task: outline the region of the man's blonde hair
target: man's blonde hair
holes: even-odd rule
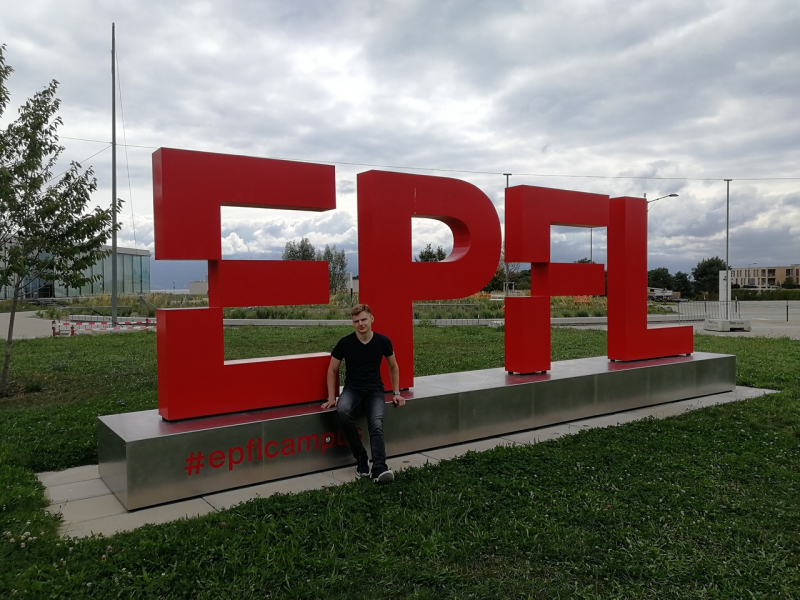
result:
[[[365,313],[371,314],[371,310],[368,304],[356,304],[351,310],[351,316],[356,316],[362,312],[367,312]]]

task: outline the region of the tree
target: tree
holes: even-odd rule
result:
[[[677,271],[673,277],[673,291],[680,293],[682,298],[685,298],[693,295],[692,284],[687,273]]]
[[[505,278],[505,272],[503,268],[502,263],[500,263],[493,277],[486,285],[481,291],[486,292],[502,291],[504,286]]]
[[[530,269],[522,269],[517,275],[517,279],[515,283],[515,288],[518,290],[530,290],[531,284],[531,273]]]
[[[584,264],[595,264],[595,262],[594,261],[589,259],[585,257],[576,261],[575,262],[575,263]]]
[[[77,288],[102,276],[86,277],[85,270],[109,253],[103,249],[111,234],[112,209],[99,209],[86,213],[87,204],[96,186],[93,170],[73,162],[61,176],[54,176],[52,171],[65,147],[60,145],[57,130],[62,123],[57,114],[61,102],[56,96],[58,82],[54,81],[27,101],[19,110],[18,117],[0,132],[0,285],[11,289],[11,309],[2,372],[0,376],[0,396],[5,395],[12,355],[14,322],[19,301],[33,281],[60,282],[69,287]],[[5,84],[13,69],[5,64],[5,45],[0,45],[0,117],[4,115],[10,96]]]
[[[282,256],[282,260],[304,260],[311,261],[316,260],[317,253],[315,247],[309,240],[310,239],[303,237],[300,242],[290,241],[286,243]]]
[[[324,251],[318,251],[316,257],[317,260],[327,261],[329,266],[329,289],[331,294],[347,291],[347,284],[346,271],[348,262],[344,250],[337,251],[336,246],[330,246],[326,244]]]
[[[658,288],[670,290],[673,290],[674,286],[674,278],[670,275],[669,270],[665,267],[661,267],[648,271],[647,275],[648,277],[648,287]]]
[[[282,256],[282,260],[308,260],[327,261],[329,266],[329,292],[333,294],[346,291],[347,287],[346,271],[348,263],[344,250],[337,251],[336,246],[326,245],[324,250],[318,251],[307,238],[303,238],[298,242],[290,241],[286,243]]]
[[[434,252],[432,246],[429,242],[414,261],[419,262],[442,262],[447,256],[442,246],[440,244]]]
[[[517,262],[506,262],[505,259],[505,240],[504,240],[501,248],[500,267],[503,271],[505,284],[512,282],[516,283],[522,264]]]
[[[718,292],[719,288],[719,271],[727,270],[727,266],[724,260],[715,256],[715,257],[702,260],[692,270],[692,274],[695,284],[695,289],[698,294],[704,292],[714,294]]]
[[[794,278],[790,276],[787,276],[784,281],[782,285],[783,289],[790,289],[794,287]]]

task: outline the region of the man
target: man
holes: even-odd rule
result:
[[[321,405],[323,409],[335,407],[343,431],[356,461],[356,472],[358,476],[370,476],[368,456],[360,439],[354,418],[362,408],[366,414],[372,457],[372,480],[377,483],[387,483],[394,480],[394,474],[386,464],[386,455],[382,425],[385,405],[384,387],[380,374],[381,358],[386,357],[389,368],[395,406],[404,407],[405,399],[399,394],[399,368],[389,338],[372,330],[374,318],[368,305],[359,303],[350,311],[355,332],[340,339],[333,350],[327,374],[328,401]],[[336,375],[343,359],[346,365],[345,385],[337,400]]]

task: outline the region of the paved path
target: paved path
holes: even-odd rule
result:
[[[777,318],[773,315],[770,319],[765,316],[750,316],[752,332],[711,332],[703,330],[703,322],[685,323],[692,325],[698,334],[734,337],[787,337],[800,340],[800,318],[788,320]],[[50,337],[52,333],[52,324],[50,319],[37,319],[35,311],[19,312],[15,321],[14,339],[26,339],[38,337]],[[344,320],[334,321],[312,320],[273,320],[225,319],[223,323],[227,326],[258,325],[283,326],[328,325],[350,325],[349,321]],[[580,318],[552,318],[551,325],[558,326],[607,330],[606,318]],[[502,324],[504,320],[452,319],[442,319],[438,325],[486,325],[490,323]],[[670,315],[649,315],[650,327],[672,326],[677,325],[676,316]],[[5,339],[8,329],[9,313],[0,313],[0,339]]]
[[[778,338],[785,337],[796,340],[800,340],[800,320],[787,321],[760,319],[752,319],[751,324],[751,332],[738,331],[726,332],[705,331],[703,322],[682,323],[681,325],[692,326],[696,334],[724,337],[757,337]],[[566,324],[561,326],[579,329],[586,329],[607,330],[607,326],[603,324],[580,324]],[[679,323],[662,324],[658,323],[651,323],[650,328],[666,327],[679,325]]]
[[[789,320],[791,321],[761,318],[750,318],[751,328],[751,332],[713,332],[703,330],[703,324],[699,323],[693,324],[697,333],[708,335],[744,337],[766,337],[771,338],[786,337],[800,341],[800,319]]]
[[[26,339],[52,336],[52,321],[48,319],[37,319],[35,311],[25,311],[16,313],[14,326],[13,339]],[[0,313],[0,336],[3,340],[7,339],[7,335],[10,318],[10,313]]]
[[[279,493],[293,493],[339,485],[356,479],[354,467],[340,468],[226,491],[130,512],[126,510],[100,478],[97,464],[55,472],[42,473],[37,476],[46,489],[46,495],[51,503],[47,510],[62,517],[61,534],[68,537],[85,537],[94,534],[109,536],[121,531],[131,530],[147,524],[158,524],[224,510],[242,502]],[[648,417],[663,418],[714,405],[752,398],[771,393],[772,390],[738,387],[730,392],[648,407],[531,430],[402,456],[390,457],[389,465],[396,472],[457,457],[469,451],[485,451],[500,445],[530,444],[542,442],[572,434],[584,429],[614,426]]]

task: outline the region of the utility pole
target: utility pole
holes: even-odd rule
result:
[[[112,48],[111,52],[112,58],[111,64],[112,78],[112,189],[112,266],[111,273],[112,277],[111,288],[111,314],[112,326],[117,326],[117,276],[117,212],[116,208],[117,204],[116,157],[116,123],[115,114],[116,110],[115,93],[116,86],[115,79],[115,69],[116,65],[115,54],[115,24],[112,22]]]
[[[726,319],[730,319],[729,309],[730,303],[730,273],[729,250],[729,221],[730,211],[729,207],[730,195],[730,185],[731,179],[725,179],[726,185],[726,277],[725,286],[726,312],[725,310]]]
[[[503,243],[503,268],[505,276],[505,284],[504,295],[507,296],[509,287],[508,262],[506,260],[505,251],[504,240]],[[505,173],[503,174],[506,178],[506,190],[509,186],[509,179],[512,174],[510,173]]]

